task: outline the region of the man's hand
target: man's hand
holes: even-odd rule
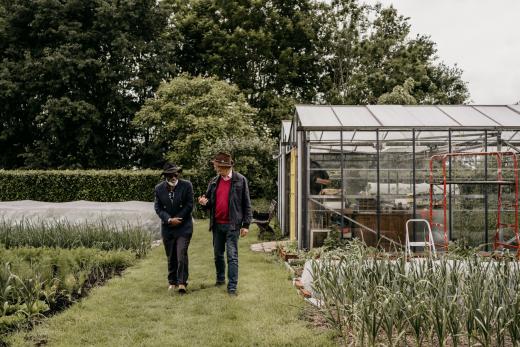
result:
[[[173,217],[175,218],[171,218],[168,220],[168,224],[169,224],[173,226],[177,226],[181,224],[183,218],[177,217]]]
[[[241,228],[240,231],[240,236],[243,237],[247,236],[248,233],[248,229],[246,228]]]
[[[198,197],[198,201],[200,205],[205,206],[206,206],[206,205],[208,201],[208,200],[205,195],[201,195],[203,196]]]

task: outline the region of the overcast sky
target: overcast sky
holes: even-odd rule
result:
[[[520,101],[520,0],[365,0],[369,3],[381,2],[385,5],[393,5],[400,14],[410,18],[413,36],[418,33],[429,35],[437,45],[439,59],[452,66],[456,63],[464,72],[463,79],[468,83],[472,104],[512,104]]]

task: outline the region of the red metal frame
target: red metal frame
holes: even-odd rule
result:
[[[444,244],[436,244],[437,247],[447,249],[448,244],[447,207],[447,184],[446,163],[448,159],[453,157],[486,156],[495,156],[497,161],[497,173],[498,197],[497,222],[495,234],[494,247],[495,251],[500,246],[507,248],[517,249],[517,255],[520,255],[520,243],[518,231],[518,208],[519,204],[518,173],[518,163],[516,153],[510,152],[493,152],[461,153],[450,153],[432,156],[429,163],[430,169],[430,211],[429,209],[430,224],[432,227],[443,227],[444,235]],[[501,223],[502,195],[502,184],[503,180],[502,173],[502,158],[505,156],[511,156],[514,164],[515,205],[515,223],[511,224]],[[443,178],[443,223],[433,223],[433,189],[434,185],[433,168],[433,161],[441,161]],[[502,227],[510,227],[514,228],[515,236],[517,245],[516,246],[500,242],[499,237],[499,233]]]

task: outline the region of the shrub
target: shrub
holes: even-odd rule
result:
[[[214,78],[192,77],[183,75],[160,85],[154,98],[149,98],[133,120],[135,127],[148,133],[148,141],[142,144],[144,153],[156,153],[155,163],[166,158],[184,167],[184,175],[192,180],[196,197],[205,192],[210,178],[215,175],[213,167],[209,162],[217,152],[222,150],[231,153],[236,164],[235,169],[247,177],[252,197],[269,197],[276,196],[276,162],[272,157],[276,152],[276,145],[268,127],[262,122],[254,122],[257,111],[248,104],[246,98],[235,85]],[[143,162],[139,164],[146,167],[147,163]]]
[[[0,170],[0,201],[31,200],[54,202],[63,202],[81,200],[107,202],[130,201],[153,201],[154,197],[153,192],[154,187],[160,180],[160,171],[152,170]]]

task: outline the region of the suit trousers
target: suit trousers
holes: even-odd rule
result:
[[[189,264],[188,255],[188,249],[192,234],[188,235],[182,235],[163,238],[163,242],[168,260],[168,281],[170,285],[178,285],[180,284],[187,285],[189,272],[188,268]]]

